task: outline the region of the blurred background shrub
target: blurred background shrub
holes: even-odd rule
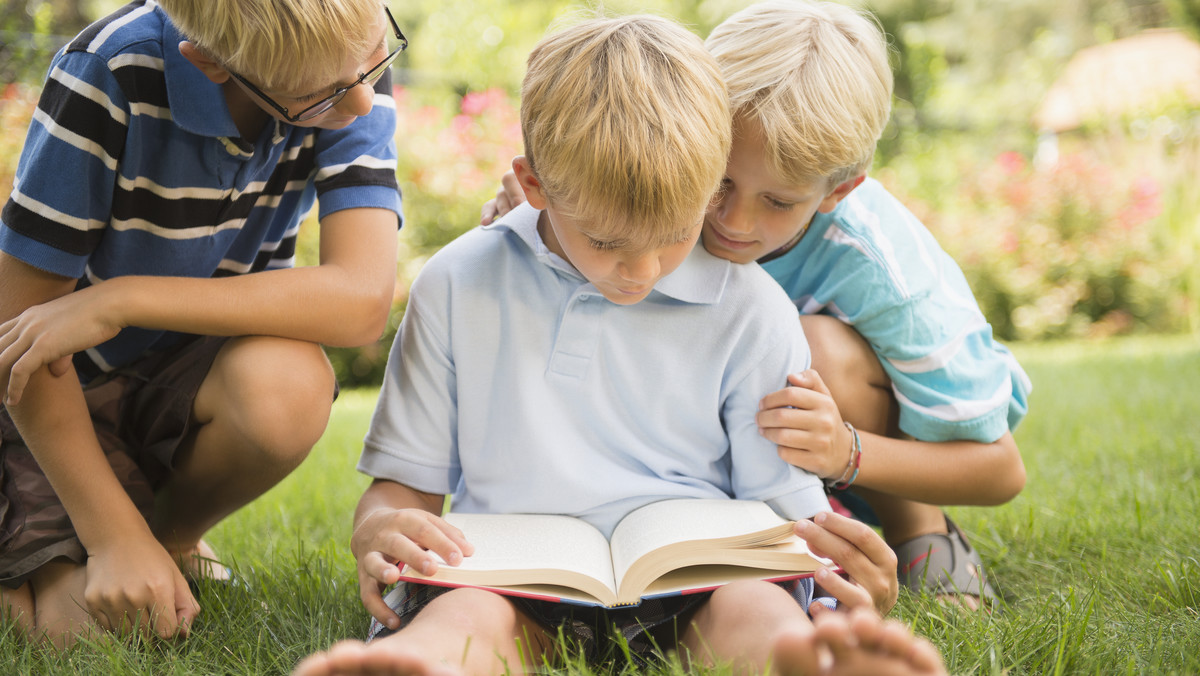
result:
[[[963,3],[946,0],[876,0],[861,5],[875,14],[892,44],[897,85],[893,119],[880,143],[873,174],[910,206],[961,265],[998,337],[1008,341],[1150,332],[1200,332],[1200,192],[1193,187],[1200,168],[1200,59],[1195,37],[1200,21],[1200,0],[1074,0],[1057,4],[1030,0]],[[431,253],[478,221],[481,203],[493,196],[513,156],[521,151],[516,98],[527,52],[555,21],[587,9],[582,3],[559,0],[414,0],[389,4],[412,43],[396,67],[398,174],[406,201],[396,299],[390,331],[376,346],[329,352],[344,385],[377,383],[412,277]],[[53,51],[91,20],[120,5],[112,0],[9,0],[0,11],[0,197],[6,196],[45,68]],[[678,18],[702,36],[748,0],[622,0],[603,3],[609,13],[648,11]],[[298,264],[316,262],[316,225],[310,220],[303,228]],[[1088,66],[1104,74],[1088,79]]]

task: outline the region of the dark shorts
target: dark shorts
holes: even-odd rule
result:
[[[192,412],[194,399],[217,354],[228,338],[201,336],[170,351],[146,357],[132,365],[96,379],[85,388],[85,397],[100,444],[116,475],[137,508],[149,521],[154,503],[154,493],[169,476],[176,454],[193,429]],[[6,410],[0,407],[0,584],[17,589],[40,567],[59,557],[83,565],[87,556],[59,499],[17,431]]]
[[[676,646],[682,632],[688,627],[695,612],[711,598],[711,592],[646,599],[640,606],[610,609],[516,597],[505,597],[519,610],[553,636],[561,638],[568,650],[575,651],[593,665],[615,660],[624,661],[627,647],[629,657],[640,666],[646,666]],[[428,603],[453,588],[422,584],[401,582],[385,597],[385,601],[400,617],[400,629],[406,626]],[[814,600],[832,607],[832,600],[813,598],[814,586],[811,578],[776,583],[787,590],[805,611]],[[368,634],[368,641],[395,633],[400,630],[390,630],[373,619]]]

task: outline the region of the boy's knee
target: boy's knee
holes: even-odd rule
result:
[[[221,410],[251,444],[269,453],[303,458],[324,432],[332,406],[336,384],[332,368],[320,346],[312,343],[272,337],[244,337],[230,342],[214,364],[210,378],[217,386],[208,392],[207,405],[215,411]]]
[[[773,583],[760,580],[742,580],[730,583],[714,590],[709,602],[710,615],[723,625],[746,626],[758,625],[764,618],[776,616],[779,608],[799,611],[799,606],[784,589]]]
[[[517,613],[512,603],[503,596],[486,590],[471,588],[459,588],[439,596],[429,604],[426,611],[435,609],[436,615],[464,634],[482,639],[487,638],[499,640],[514,632],[517,624]]]

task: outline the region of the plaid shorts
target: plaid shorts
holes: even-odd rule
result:
[[[131,365],[96,379],[85,387],[85,398],[100,445],[121,484],[143,516],[149,520],[154,506],[154,493],[169,477],[175,455],[192,430],[191,412],[196,394],[227,337],[199,337],[166,352],[151,355]],[[22,585],[36,570],[58,557],[83,565],[87,555],[62,504],[21,437],[6,410],[0,406],[0,584],[14,589]]]
[[[623,643],[638,666],[645,667],[677,644],[681,633],[688,627],[695,612],[711,598],[711,592],[647,599],[637,606],[612,609],[515,597],[505,597],[519,610],[553,636],[561,636],[570,650],[577,649],[591,666],[625,657],[624,649],[618,649]],[[399,630],[391,630],[372,618],[367,640],[385,637],[403,629],[429,603],[453,588],[415,583],[400,582],[385,597],[386,604],[400,616]],[[832,607],[837,603],[831,598],[814,598],[814,584],[811,577],[775,583],[787,590],[805,612],[814,601]]]

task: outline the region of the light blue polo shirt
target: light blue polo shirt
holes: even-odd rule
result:
[[[454,493],[454,511],[498,513],[560,513],[581,517],[608,534],[621,517],[645,503],[679,497],[763,499],[786,518],[805,518],[829,508],[820,479],[781,461],[773,444],[760,436],[754,419],[760,398],[785,386],[786,374],[806,369],[811,358],[794,307],[776,283],[757,265],[733,265],[698,248],[641,303],[622,307],[607,300],[568,263],[548,250],[536,231],[540,212],[525,204],[492,225],[467,232],[432,257],[413,284],[406,314],[391,350],[386,375],[358,469],[430,493]]]
[[[960,268],[916,217],[876,180],[868,179],[828,213],[816,213],[806,234],[791,251],[762,265],[788,293],[803,314],[829,314],[854,327],[870,344],[891,380],[900,411],[899,429],[919,440],[935,442],[962,440],[990,443],[1017,426],[1027,412],[1031,381],[1007,348],[997,342]]]

